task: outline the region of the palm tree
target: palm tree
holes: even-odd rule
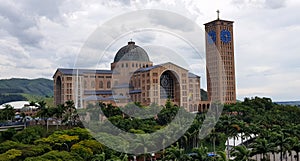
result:
[[[219,157],[218,161],[229,161],[229,159],[227,159],[226,151],[218,151],[217,153]]]
[[[74,120],[72,120],[72,114],[76,112],[76,109],[73,101],[71,100],[69,100],[65,102],[65,114],[66,112],[65,120],[63,121],[67,121],[70,127],[71,123],[72,125]]]
[[[66,106],[64,104],[60,104],[56,106],[58,107],[55,108],[55,114],[54,112],[55,117],[61,120],[63,116],[64,112],[65,114]]]
[[[192,132],[191,134],[188,130],[184,135],[180,137],[180,143],[179,147],[181,147],[187,149],[189,148],[190,143],[190,139],[192,136]]]
[[[192,151],[195,153],[196,153],[195,159],[199,159],[197,160],[202,161],[208,160],[208,151],[207,147],[205,147],[201,145],[200,147],[196,148],[195,147]]]
[[[289,148],[290,150],[290,142],[291,138],[285,136],[285,134],[281,131],[277,133],[276,136],[276,141],[275,143],[278,147],[279,145],[280,159],[282,161],[283,161],[283,155],[285,155],[288,150]]]
[[[9,104],[5,104],[4,106],[3,113],[4,117],[6,117],[7,122],[10,118],[11,121],[12,119],[15,115],[15,112],[14,107]]]
[[[251,145],[251,146],[253,149],[253,154],[262,154],[262,158],[260,159],[265,160],[268,158],[267,155],[270,152],[275,148],[276,148],[275,144],[271,142],[270,143],[264,138],[257,138]]]
[[[48,119],[49,111],[47,107],[46,108],[46,103],[44,101],[40,101],[36,106],[39,108],[37,108],[38,112],[37,115],[41,117],[43,119],[44,119],[46,125],[46,120]]]
[[[296,161],[299,161],[299,157],[300,147],[300,140],[296,137],[294,137],[293,140],[294,144],[293,145],[292,150],[296,152]]]
[[[191,157],[187,154],[186,154],[184,149],[180,148],[179,147],[178,142],[176,146],[172,145],[168,148],[166,150],[165,155],[163,159],[164,160],[181,161],[186,161],[191,160]]]
[[[238,121],[237,120],[234,116],[226,115],[225,115],[221,117],[220,120],[219,124],[216,125],[219,127],[216,127],[222,131],[224,131],[227,137],[227,154],[228,156],[226,157],[230,158],[229,145],[229,138],[236,136],[236,126]]]
[[[231,154],[234,158],[235,156],[234,161],[255,161],[252,159],[251,158],[253,155],[252,151],[248,149],[245,145],[240,145],[242,146],[238,146],[234,147],[234,149],[231,153]]]
[[[54,115],[54,108],[49,108],[46,106],[46,102],[44,101],[39,101],[37,107],[38,107],[38,111],[37,115],[41,117],[44,121],[44,124],[47,128],[47,132],[48,130],[48,119]]]
[[[213,145],[213,149],[214,155],[216,152],[215,144],[217,137],[218,139],[218,134],[215,130],[215,128],[213,128],[209,136],[210,141],[212,141]]]
[[[275,157],[275,155],[278,153],[279,149],[278,151],[278,146],[276,145],[277,137],[276,139],[277,133],[276,132],[272,132],[272,131],[273,130],[269,131],[268,137],[268,141],[274,143],[274,147],[275,148],[271,149],[270,153],[271,152],[273,156],[273,160],[277,159]]]

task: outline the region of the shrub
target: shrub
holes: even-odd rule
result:
[[[71,161],[83,161],[83,159],[79,156],[75,155],[71,155],[73,154],[65,151],[59,151],[61,152],[54,150],[37,157],[29,157],[24,160],[27,161],[50,161],[54,160]]]
[[[79,156],[85,160],[88,160],[93,154],[92,150],[89,148],[79,144],[74,144],[71,148],[71,152],[74,153],[78,154]]]
[[[38,126],[34,126],[26,128],[25,129],[19,132],[12,137],[13,140],[16,141],[20,142],[21,143],[28,144],[32,144],[34,141],[35,140],[40,138],[46,133],[44,129],[42,127]]]
[[[0,161],[7,161],[14,160],[18,157],[22,155],[22,154],[21,150],[11,149],[6,152],[2,154],[0,154]]]

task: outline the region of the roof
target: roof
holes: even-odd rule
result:
[[[86,95],[112,95],[113,93],[113,91],[111,90],[85,90],[84,93]],[[141,93],[141,90],[139,89],[135,89],[137,90],[130,90],[129,93],[132,94],[137,93]]]
[[[113,91],[112,93],[112,90],[85,90],[84,93],[84,95],[112,95]]]
[[[128,99],[128,97],[119,95],[113,95],[105,98],[101,96],[91,95],[92,96],[88,96],[82,99],[85,101],[106,101],[110,100],[114,101],[112,100],[124,99]]]
[[[188,74],[188,78],[199,78],[201,77],[197,75],[189,72]]]
[[[116,89],[121,88],[133,88],[133,86],[129,84],[121,84],[117,85],[114,85],[112,88]]]
[[[140,68],[134,72],[142,72],[149,71],[156,68],[161,67],[161,65],[155,65],[153,66],[152,66],[144,68]]]
[[[26,106],[28,108],[38,108],[34,106],[29,106],[30,102],[26,101],[14,101],[12,102],[8,102],[1,105],[0,104],[0,109],[4,109],[6,104],[11,105],[13,107],[15,108],[13,109],[21,109]]]
[[[171,64],[177,67],[185,70],[188,70],[184,68],[171,62],[168,62],[164,63],[156,65],[149,67],[144,68],[140,68],[134,72],[142,72],[149,71],[156,68],[161,67],[163,67],[168,64]]]
[[[141,93],[141,90],[139,89],[135,89],[137,90],[133,90],[129,91],[130,94]]]
[[[148,55],[144,49],[136,45],[135,46],[135,42],[131,41],[127,43],[129,44],[125,46],[118,50],[117,55],[116,53],[114,60],[114,64],[115,62],[124,61],[139,61],[150,62],[149,57]]]
[[[85,69],[74,69],[62,68],[58,68],[57,71],[59,71],[63,74],[68,75],[76,75],[78,71],[79,76],[80,75],[85,74],[111,74],[115,71],[109,70],[101,70]]]
[[[88,96],[82,99],[85,101],[89,101],[102,100],[105,98],[101,96],[91,95],[92,96]]]
[[[217,21],[223,22],[234,23],[234,21],[225,20],[217,19],[215,20],[214,20],[210,22],[204,24],[204,25],[208,25],[212,23],[219,22]]]

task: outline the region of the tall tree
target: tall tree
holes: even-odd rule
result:
[[[76,110],[74,102],[71,100],[69,100],[65,102],[65,117],[64,122],[67,122],[69,126],[73,124],[74,122],[75,121],[71,118],[74,118],[72,117],[75,112],[76,114]]]
[[[267,154],[272,151],[276,147],[274,143],[270,142],[264,138],[257,138],[250,146],[252,149],[253,147],[253,154],[259,155],[257,154],[262,154],[262,158],[260,159],[264,160],[267,160],[268,157]]]
[[[164,160],[168,160],[167,161],[169,160],[176,161],[186,161],[191,160],[191,157],[187,154],[186,154],[185,150],[179,147],[178,142],[176,146],[172,145],[168,148],[167,148],[164,156],[166,157],[162,159]]]
[[[5,104],[4,107],[4,109],[2,111],[3,116],[5,117],[7,121],[9,120],[13,121],[12,120],[15,115],[15,112],[14,107],[9,104]]]
[[[251,158],[253,155],[252,151],[247,148],[246,146],[242,145],[241,146],[237,146],[233,148],[235,149],[231,152],[231,155],[235,158],[232,160],[237,161],[255,161],[252,159]]]

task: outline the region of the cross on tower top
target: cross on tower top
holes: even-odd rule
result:
[[[220,11],[219,10],[215,11],[217,12],[217,18],[219,21],[220,17],[219,19],[220,13]]]

